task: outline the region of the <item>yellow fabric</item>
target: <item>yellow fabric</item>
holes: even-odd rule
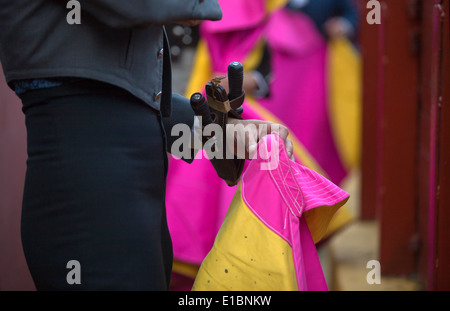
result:
[[[348,39],[342,38],[333,40],[329,43],[328,64],[329,104],[329,113],[332,129],[341,158],[347,170],[358,167],[360,162],[361,138],[361,133],[362,129],[361,122],[362,118],[361,95],[361,61],[359,53]]]
[[[242,198],[241,186],[239,186],[215,241],[214,246],[201,265],[193,287],[194,291],[216,291],[235,290],[239,291],[262,290],[272,291],[289,290],[294,291],[298,290],[295,268],[292,258],[292,250],[289,244],[279,236],[265,226],[248,208]],[[240,254],[237,258],[234,254]],[[223,237],[226,232],[226,238]]]
[[[332,218],[327,228],[323,234],[321,240],[324,240],[331,236],[338,231],[355,220],[356,216],[354,214],[348,206],[348,202],[346,202],[346,204],[337,211]]]
[[[269,13],[276,9],[280,8],[284,6],[288,3],[288,0],[267,0],[266,5],[267,12]]]
[[[256,69],[261,62],[262,58],[263,58],[265,42],[264,40],[259,40],[259,41],[254,48],[249,54],[243,63],[244,68],[246,71],[250,71]]]
[[[354,218],[348,218],[350,211],[341,211],[346,210],[345,206],[341,206],[347,202],[346,200],[336,205],[330,207],[328,206],[321,206],[308,211],[303,214],[305,218],[312,237],[314,242],[317,243],[324,238],[329,236],[337,230],[344,224],[353,219]]]
[[[212,71],[211,62],[206,42],[203,40],[199,40],[197,47],[195,56],[193,62],[193,66],[189,81],[186,87],[185,97],[189,98],[195,93],[200,91],[204,89],[205,84],[211,79]]]

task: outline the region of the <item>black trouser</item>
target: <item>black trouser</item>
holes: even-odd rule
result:
[[[89,81],[82,81],[53,88],[31,91],[22,96],[28,136],[28,156],[22,215],[22,242],[29,269],[38,290],[168,290],[172,261],[172,245],[167,225],[164,200],[167,169],[166,140],[160,114],[125,91],[105,84]],[[80,263],[80,274],[76,275],[73,266],[66,266],[71,259]],[[73,281],[79,276],[81,284],[68,284],[67,275]]]

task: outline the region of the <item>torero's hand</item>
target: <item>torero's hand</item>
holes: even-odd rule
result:
[[[228,118],[228,122],[227,131],[227,145],[230,150],[234,150],[235,156],[244,157],[244,155],[240,153],[245,152],[245,159],[252,159],[256,151],[259,140],[265,136],[274,132],[278,133],[284,142],[288,156],[293,160],[293,146],[292,141],[288,138],[289,132],[286,126],[269,121],[255,120],[241,120],[232,118]]]

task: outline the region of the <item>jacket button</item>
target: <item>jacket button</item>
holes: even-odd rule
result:
[[[162,92],[161,91],[157,93],[154,93],[154,101],[156,101],[160,99],[162,95]]]
[[[163,56],[164,50],[165,49],[161,48],[158,53],[157,57],[159,58],[157,59],[161,59]]]

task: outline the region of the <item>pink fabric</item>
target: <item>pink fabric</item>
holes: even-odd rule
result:
[[[219,32],[219,33],[207,31],[207,27],[200,27],[200,33],[202,38],[206,41],[211,60],[212,68],[213,72],[227,73],[227,68],[230,63],[235,61],[244,62],[246,57],[254,48],[262,36],[265,28],[265,24],[261,24],[256,27],[236,32]]]
[[[235,191],[235,187],[226,189],[227,185],[219,178],[205,154],[203,160],[196,159],[190,165],[178,159],[170,158],[166,195],[167,217],[170,232],[172,237],[174,258],[178,260],[194,264],[200,264],[213,245],[214,239],[222,223]]]
[[[289,159],[286,153],[284,144],[278,134],[271,134],[261,140],[258,147],[259,152],[248,166],[242,178],[242,195],[246,204],[259,219],[269,228],[285,240],[293,248],[293,258],[296,269],[299,290],[327,290],[327,286],[313,240],[309,231],[307,222],[302,216],[304,212],[320,206],[333,206],[345,200],[349,195],[327,179],[315,172]],[[271,164],[267,168],[267,162]]]
[[[201,26],[209,33],[240,31],[245,29],[252,28],[266,18],[266,0],[218,0],[222,10],[223,16],[220,22],[204,21]]]

